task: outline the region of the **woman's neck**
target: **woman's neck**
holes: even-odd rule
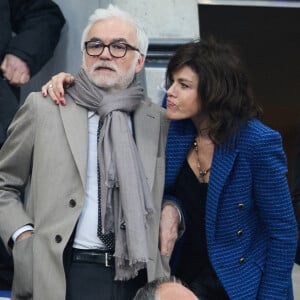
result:
[[[197,118],[191,120],[193,121],[193,122],[197,132],[197,136],[208,137],[209,135],[210,123],[208,118],[204,116],[200,117]]]

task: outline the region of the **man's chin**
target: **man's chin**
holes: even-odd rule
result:
[[[102,78],[100,79],[95,76],[94,78],[94,75],[91,79],[91,80],[94,84],[100,88],[107,89],[113,88],[116,83],[115,82],[115,81],[102,80],[104,79]]]

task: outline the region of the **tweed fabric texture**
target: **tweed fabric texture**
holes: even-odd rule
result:
[[[286,177],[287,167],[280,134],[264,125],[260,121],[253,119],[243,126],[238,137],[232,147],[220,146],[215,148],[212,164],[207,197],[206,218],[206,229],[208,253],[212,264],[227,293],[232,300],[271,299],[293,299],[291,272],[295,255],[297,230]],[[189,120],[171,122],[169,132],[166,154],[166,176],[165,199],[172,199],[172,188],[195,135],[195,129]],[[180,202],[184,209],[184,199],[175,199]]]

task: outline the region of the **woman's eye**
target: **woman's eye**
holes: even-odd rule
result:
[[[181,87],[185,89],[185,88],[189,88],[189,86],[183,83],[181,83]]]

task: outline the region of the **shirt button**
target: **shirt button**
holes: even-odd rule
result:
[[[62,240],[62,239],[61,235],[56,235],[55,238],[56,243],[60,243]]]
[[[72,198],[69,202],[69,206],[73,208],[74,207],[76,206],[76,201],[73,199]]]
[[[242,264],[245,262],[245,258],[243,257],[242,256],[239,260],[239,263]]]

